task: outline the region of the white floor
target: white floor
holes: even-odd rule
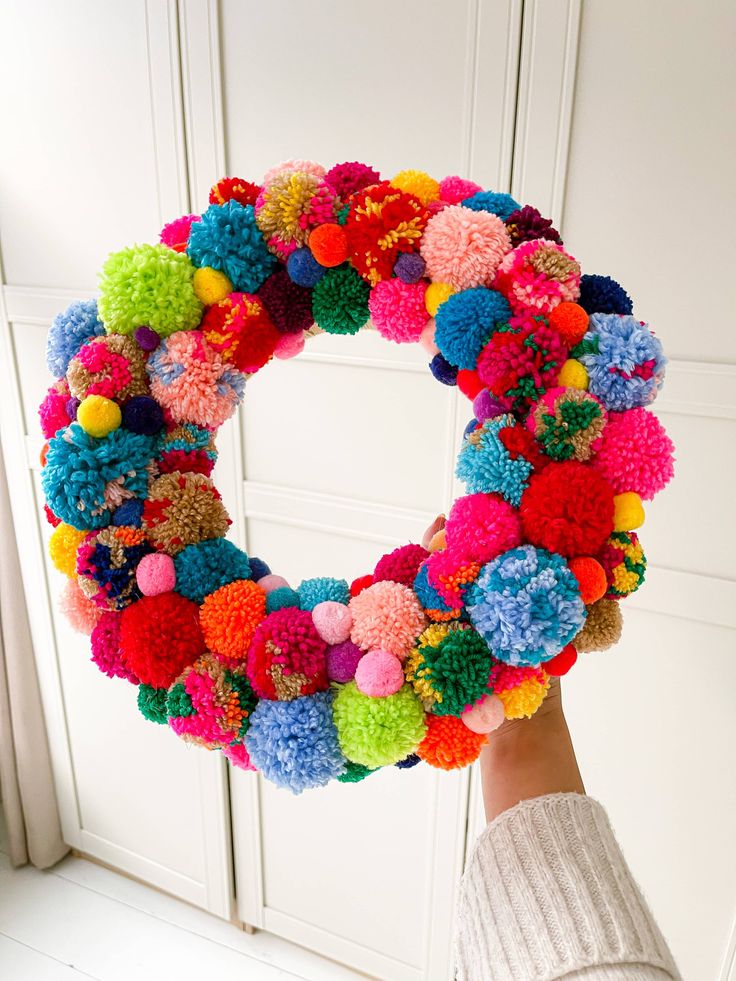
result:
[[[251,981],[365,981],[364,977],[263,932],[252,935],[171,897],[84,860],[70,856],[46,873],[27,866],[13,871],[4,850],[0,812],[0,980],[5,981],[80,981],[83,977],[104,981],[200,981],[207,977],[235,977]]]

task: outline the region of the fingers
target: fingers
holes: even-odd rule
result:
[[[436,533],[445,527],[446,520],[444,515],[440,514],[434,520],[424,533],[421,544],[426,549],[428,549],[432,539]]]

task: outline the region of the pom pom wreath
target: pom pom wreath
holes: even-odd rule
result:
[[[147,685],[141,684],[138,689],[137,702],[139,711],[147,720],[157,724],[166,724],[168,720],[166,709],[167,693],[167,689],[157,688]]]
[[[66,310],[55,317],[49,330],[46,343],[46,363],[51,374],[56,378],[66,375],[69,363],[83,345],[92,338],[104,334],[104,327],[98,315],[97,301],[93,300],[73,302]]]
[[[623,287],[610,277],[606,276],[586,274],[581,277],[579,303],[588,314],[599,313],[629,315],[633,313],[633,303]]]
[[[427,720],[427,731],[417,750],[418,756],[432,767],[449,770],[465,767],[476,760],[487,741],[487,735],[473,732],[458,719],[451,716],[428,715]]]
[[[207,648],[224,659],[229,666],[244,661],[257,627],[266,616],[266,594],[262,588],[250,580],[237,580],[220,588],[206,597],[200,609],[200,624]]]
[[[582,556],[570,559],[568,564],[570,569],[577,581],[581,598],[584,604],[588,605],[603,597],[607,589],[607,580],[605,571],[597,560],[589,556]]]
[[[424,736],[426,729],[423,705],[409,685],[405,685],[394,694],[379,698],[364,695],[353,681],[340,688],[335,698],[333,709],[335,723],[342,752],[350,761],[372,768],[395,764],[415,751]]]
[[[473,732],[479,734],[487,734],[498,728],[503,722],[505,718],[504,704],[497,694],[486,694],[475,704],[463,712],[461,720],[465,726]]]
[[[640,496],[634,492],[627,492],[616,495],[613,500],[614,504],[613,530],[619,532],[627,532],[635,530],[643,525],[645,518],[645,514]]]
[[[391,186],[388,182],[382,182],[355,193],[351,200],[345,228],[353,267],[372,287],[381,280],[390,278],[399,253],[417,251],[428,217],[425,207],[416,197]]]
[[[92,339],[84,344],[70,362],[67,372],[67,378],[71,394],[80,401],[89,395],[99,395],[122,403],[133,396],[148,394],[148,383],[144,358],[140,347],[132,338],[117,334]]]
[[[199,543],[189,545],[180,551],[174,558],[177,592],[199,605],[203,603],[206,596],[233,582],[251,578],[253,561],[233,543],[223,538],[213,538]]]
[[[136,580],[138,588],[141,594],[147,596],[153,596],[172,591],[176,584],[176,573],[173,559],[164,553],[152,553],[142,557],[136,569]]]
[[[201,327],[207,345],[225,362],[229,362],[244,373],[255,373],[270,360],[280,337],[279,333],[258,296],[242,293],[232,293],[206,311]]]
[[[503,705],[505,718],[512,719],[530,718],[540,707],[550,687],[549,679],[546,672],[543,672],[543,679],[533,676],[526,678],[517,686],[498,692],[498,697]]]
[[[325,175],[325,180],[332,188],[338,197],[346,201],[354,194],[372,185],[379,183],[381,179],[379,172],[368,165],[358,162],[345,162],[333,166]]]
[[[309,235],[309,248],[316,261],[322,266],[330,268],[340,265],[348,258],[347,238],[343,227],[335,223],[328,222],[314,228]]]
[[[561,650],[559,654],[545,663],[545,669],[548,675],[552,677],[561,677],[568,673],[577,661],[578,654],[575,648],[572,644],[568,644]]]
[[[344,684],[350,681],[354,678],[357,666],[364,652],[349,640],[328,647],[326,654],[326,667],[328,679],[333,682]]]
[[[311,291],[295,283],[286,270],[281,269],[269,276],[256,294],[263,304],[273,324],[283,334],[298,334],[311,328],[313,321]]]
[[[211,205],[203,214],[200,222],[193,224],[186,252],[196,267],[207,266],[225,273],[236,291],[255,293],[274,269],[276,260],[269,251],[257,226],[253,205],[244,206],[232,199],[221,205]]]
[[[573,641],[573,645],[578,652],[604,651],[616,644],[620,638],[622,630],[622,616],[619,604],[615,601],[603,598],[587,608],[587,616],[584,625]]]
[[[596,554],[613,530],[614,507],[613,492],[607,481],[598,475],[596,471],[575,460],[547,466],[543,472],[532,476],[521,500],[520,513],[524,536],[530,543],[568,557]]]
[[[38,410],[41,430],[45,439],[49,440],[72,422],[73,418],[69,410],[70,393],[66,379],[62,378],[50,386]]]
[[[168,722],[173,731],[186,741],[212,749],[223,747],[243,739],[248,729],[257,700],[241,668],[229,668],[216,657],[206,653],[184,670],[169,691],[166,703]]]
[[[511,665],[534,666],[555,656],[575,635],[583,624],[585,611],[576,579],[561,556],[526,545],[507,552],[486,565],[469,591],[467,611],[473,624],[490,648],[497,659]]]
[[[412,169],[399,171],[390,181],[391,186],[410,194],[417,198],[422,204],[427,205],[431,202],[439,200],[440,194],[440,183],[423,171]]]
[[[606,589],[605,598],[610,599],[621,599],[636,591],[644,581],[646,570],[646,558],[637,534],[633,532],[613,532],[597,557],[604,570],[606,578]]]
[[[669,483],[674,474],[674,445],[655,415],[643,408],[635,408],[622,413],[611,413],[592,465],[610,484],[616,493],[631,491],[636,493],[644,500],[650,500]]]
[[[520,410],[544,394],[546,390],[556,384],[560,369],[567,356],[567,350],[561,340],[559,334],[541,322],[520,327],[502,326],[495,332],[481,352],[478,361],[478,375],[493,395]]]
[[[589,377],[586,369],[577,359],[567,359],[563,364],[557,379],[558,386],[565,388],[573,388],[581,390],[587,390],[589,385]]]
[[[49,538],[48,551],[52,562],[57,569],[69,578],[76,577],[77,550],[86,536],[86,533],[65,523],[61,522],[57,526]]]
[[[119,428],[122,422],[122,414],[119,406],[116,402],[99,395],[90,395],[83,399],[78,408],[76,418],[81,427],[91,436],[99,438],[106,436],[111,432]]]
[[[122,411],[122,425],[130,431],[149,436],[153,436],[160,432],[164,424],[163,410],[155,400],[147,396],[135,396],[126,403]]]
[[[193,266],[186,255],[176,253],[164,245],[136,245],[112,254],[104,265],[100,280],[99,314],[108,333],[132,334],[141,324],[147,326],[164,338],[177,331],[194,329],[199,323],[203,307],[193,290]],[[192,228],[199,228],[202,223],[198,221]]]
[[[436,315],[435,341],[444,357],[451,363],[462,369],[474,370],[481,351],[495,330],[509,319],[510,309],[506,300],[496,291],[480,287],[451,294],[439,308]]]
[[[407,681],[411,683],[427,708],[437,715],[459,716],[486,693],[492,664],[491,652],[482,637],[472,628],[454,629],[432,625],[420,636],[418,644],[409,655],[405,666]],[[444,630],[444,635],[435,640],[436,634]]]
[[[399,691],[404,683],[404,671],[400,660],[393,654],[382,650],[374,649],[364,654],[357,665],[355,673],[355,684],[363,694],[373,697],[384,697],[392,695]]]
[[[521,543],[521,526],[517,512],[510,504],[497,494],[477,494],[465,495],[454,502],[448,516],[445,528],[448,546],[466,558],[478,563],[483,564]]]
[[[109,677],[119,677],[129,681],[134,684],[139,684],[138,679],[128,666],[122,653],[120,643],[121,619],[120,614],[113,612],[104,612],[91,632],[91,659],[100,670]]]
[[[506,193],[481,190],[463,200],[462,205],[470,210],[488,212],[499,217],[503,222],[507,221],[510,215],[519,210],[520,206],[511,195]]]
[[[444,385],[453,386],[457,384],[458,369],[447,361],[442,355],[438,353],[432,359],[429,365],[430,371],[435,379]]]
[[[376,648],[392,653],[403,660],[426,624],[424,613],[414,592],[402,584],[389,581],[376,582],[351,599],[349,605],[353,620],[351,640],[365,650]]]
[[[200,215],[184,215],[177,219],[164,225],[160,233],[159,238],[160,242],[176,252],[181,253],[186,251],[186,246],[188,242],[192,224],[200,220]]]
[[[589,318],[585,310],[577,303],[565,301],[556,306],[549,315],[549,325],[560,334],[564,343],[570,348],[582,340],[588,328]]]
[[[619,411],[647,405],[655,399],[664,381],[666,362],[660,341],[652,334],[647,325],[640,322],[633,317],[613,314],[593,314],[590,319],[590,328],[580,345],[579,359],[586,368],[589,376],[589,389],[609,410]]]
[[[501,260],[511,250],[511,243],[504,222],[498,217],[485,211],[475,211],[459,205],[449,205],[429,219],[421,240],[420,251],[426,263],[427,276],[432,280],[450,284],[459,290],[492,284]]]
[[[199,474],[174,472],[160,477],[151,483],[143,514],[143,523],[148,539],[159,550],[175,555],[187,546],[206,540],[225,536],[230,522],[219,493],[209,478]]]
[[[289,587],[281,587],[272,591],[267,594],[266,605],[267,613],[272,613],[282,609],[299,607],[299,594],[294,590]]]
[[[458,291],[454,287],[446,283],[434,282],[427,284],[425,295],[425,304],[427,311],[431,317],[435,317],[441,305],[451,296]]]
[[[333,222],[336,212],[336,198],[331,186],[315,174],[297,170],[281,172],[265,186],[256,204],[256,223],[270,250],[283,260],[296,248],[305,245],[310,236],[310,230],[319,225]]]
[[[237,177],[233,178],[223,178],[211,187],[209,194],[209,204],[221,205],[233,199],[243,206],[255,205],[262,188],[256,184]]]
[[[467,198],[483,190],[481,186],[476,182],[453,175],[445,178],[440,182],[440,196],[441,200],[450,204],[458,204]]]
[[[400,280],[405,283],[410,284],[418,283],[425,274],[426,264],[422,256],[419,253],[411,252],[399,254],[394,265],[394,275]],[[428,284],[425,283],[425,293]]]
[[[579,295],[580,269],[579,263],[560,246],[543,238],[522,243],[504,257],[500,264],[494,286],[508,299],[515,313],[530,309],[542,314],[548,313],[561,301],[576,301]]]
[[[557,230],[553,227],[551,219],[543,218],[537,208],[527,205],[511,213],[506,220],[507,229],[514,248],[526,241],[545,239],[561,245],[562,240]]]
[[[372,323],[383,337],[398,343],[417,342],[429,318],[424,299],[426,287],[424,283],[408,284],[397,278],[380,281],[370,290],[369,303],[369,310]]]
[[[422,545],[410,543],[399,547],[381,557],[376,565],[373,575],[373,582],[389,580],[411,588],[421,563],[428,557],[429,553]]]
[[[580,461],[588,461],[600,446],[602,434],[606,425],[607,412],[596,397],[578,389],[554,388],[549,390],[531,410],[527,419],[527,427],[550,458],[559,461],[574,459]]]
[[[103,613],[102,609],[98,606],[83,593],[76,580],[69,579],[65,585],[60,598],[59,608],[75,631],[89,636]]]
[[[152,551],[140,529],[122,526],[110,526],[85,537],[77,552],[77,571],[80,588],[99,606],[118,611],[140,597],[136,579],[136,569],[143,557]]]
[[[513,416],[505,415],[489,419],[466,437],[457,461],[456,476],[464,482],[469,493],[498,493],[511,505],[518,507],[533,469],[532,464],[521,455],[514,455],[505,445],[502,434],[515,426]]]
[[[251,760],[247,749],[244,743],[234,743],[228,746],[222,746],[222,753],[232,765],[242,770],[254,772],[256,769]]]
[[[321,692],[289,702],[261,700],[255,708],[245,742],[252,762],[270,781],[297,794],[306,789],[322,786],[345,771],[345,761],[339,745],[333,717],[332,695],[328,692]]]
[[[289,255],[287,263],[287,274],[295,284],[303,288],[312,288],[318,283],[327,270],[319,264],[307,247],[297,249]]]
[[[315,286],[312,295],[312,307],[315,323],[324,331],[334,334],[355,334],[368,322],[370,313],[369,308],[370,289],[350,265],[346,264],[327,271]]]
[[[312,610],[317,605],[326,601],[332,601],[347,605],[350,599],[349,587],[346,580],[329,577],[317,577],[302,581],[298,588],[301,609]]]
[[[253,687],[259,697],[284,701],[295,699],[327,688],[328,682],[326,671],[326,645],[316,630],[309,612],[287,607],[268,614],[255,631],[247,656],[247,673]],[[269,599],[280,591],[269,594]]]
[[[205,645],[199,623],[197,605],[174,592],[156,596],[144,597],[124,609],[120,616],[120,648],[125,662],[141,682],[160,688],[168,688],[183,670],[205,652]]]
[[[213,469],[217,456],[213,431],[205,427],[200,427],[190,423],[185,423],[180,425],[172,424],[160,439],[157,462],[160,473],[171,473],[175,471],[201,473],[208,477]]]
[[[46,464],[42,472],[42,485],[46,499],[54,514],[67,523],[79,529],[86,530],[104,527],[110,522],[110,514],[125,500],[132,496],[145,497],[147,493],[149,468],[153,455],[152,441],[147,437],[118,429],[103,439],[92,438],[75,422],[50,441]]]
[[[311,610],[314,625],[321,638],[329,645],[339,645],[349,639],[352,625],[352,616],[347,606],[333,600],[328,600],[317,603]]]

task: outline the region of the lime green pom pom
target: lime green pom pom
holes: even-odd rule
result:
[[[150,721],[159,724],[167,724],[167,719],[166,703],[167,699],[167,689],[163,688],[157,688],[141,683],[138,689],[138,707],[142,715]]]
[[[108,333],[132,334],[138,326],[148,326],[164,338],[175,331],[196,329],[201,320],[203,305],[194,293],[193,282],[194,269],[186,253],[177,253],[163,245],[139,245],[111,254],[103,268],[100,281],[99,313]]]
[[[324,331],[334,334],[355,334],[369,321],[368,299],[370,294],[370,287],[350,265],[346,263],[326,271],[313,289],[312,298],[312,309],[316,324]]]
[[[346,760],[345,771],[337,777],[338,781],[344,783],[356,783],[361,781],[376,770],[348,760]]]
[[[414,650],[407,661],[407,676],[419,694],[428,695],[433,704],[431,710],[433,714],[459,717],[468,706],[473,704],[487,692],[492,663],[491,653],[486,643],[476,630],[469,628],[450,631],[435,644],[430,643],[422,644]]]
[[[423,707],[410,685],[405,685],[395,694],[384,697],[371,697],[360,692],[353,681],[339,689],[333,705],[333,715],[342,752],[349,760],[369,768],[391,765],[405,758],[415,750],[423,738],[426,730]]]

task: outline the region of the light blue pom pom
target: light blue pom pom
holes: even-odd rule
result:
[[[350,592],[348,584],[345,580],[328,577],[320,577],[304,580],[298,587],[301,609],[310,611],[321,602],[333,601],[346,605],[350,602]]]
[[[263,284],[276,265],[276,259],[268,250],[261,233],[256,224],[253,205],[244,206],[232,198],[223,205],[211,205],[203,214],[201,220],[192,225],[186,252],[196,267],[208,266],[224,272],[232,282],[234,290],[253,293]]]
[[[47,335],[46,350],[46,362],[49,370],[55,378],[63,377],[66,373],[70,362],[85,342],[91,338],[105,333],[104,327],[98,316],[97,302],[93,299],[73,303],[63,312],[56,316]]]
[[[435,342],[446,360],[461,369],[474,370],[481,351],[499,324],[507,322],[511,312],[508,302],[499,292],[481,287],[474,287],[451,295],[439,308],[436,315]]]
[[[655,398],[664,381],[666,362],[661,343],[651,332],[647,325],[628,315],[594,313],[590,318],[589,329],[576,352],[589,373],[589,391],[601,400],[606,408],[613,411],[621,411],[650,404]]]
[[[468,434],[464,441],[457,461],[456,476],[465,483],[468,493],[499,493],[513,506],[518,507],[532,471],[532,464],[521,456],[513,459],[499,437],[500,430],[514,424],[513,416],[505,415],[486,419],[480,428]]]

